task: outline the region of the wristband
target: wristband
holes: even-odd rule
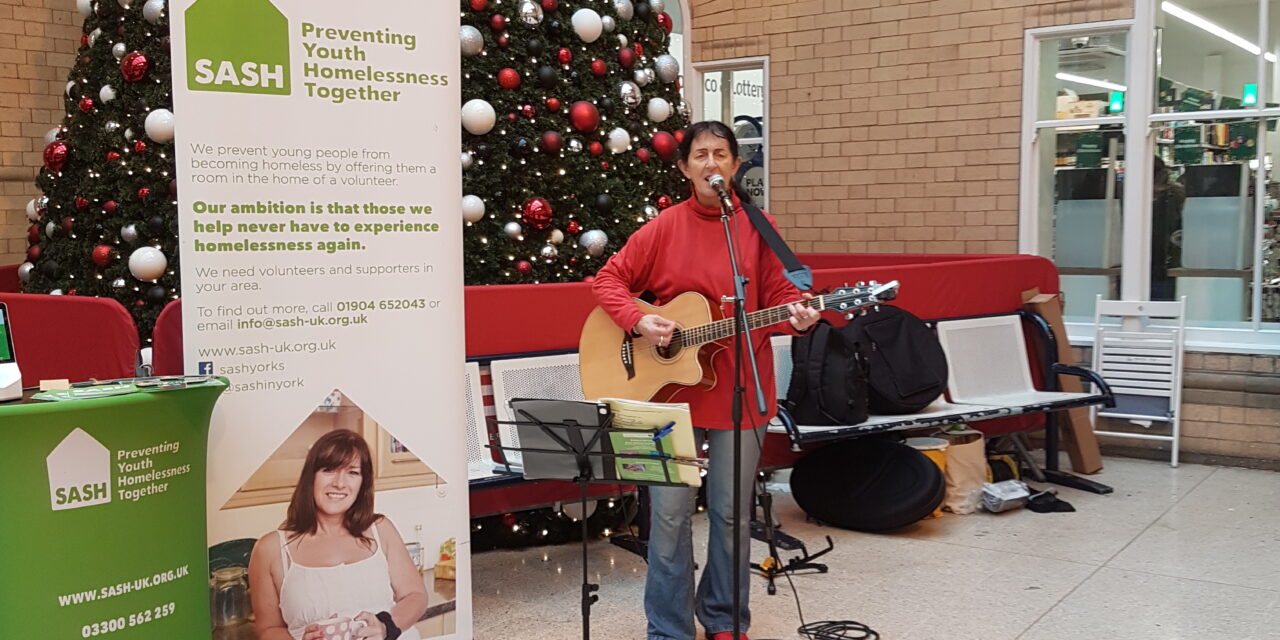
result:
[[[401,631],[395,624],[390,613],[385,610],[376,614],[376,618],[381,621],[385,628],[385,633],[384,640],[395,640],[401,635]]]

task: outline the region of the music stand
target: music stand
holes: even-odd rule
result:
[[[686,486],[674,464],[699,466],[698,461],[681,459],[663,450],[662,429],[620,429],[612,426],[612,416],[607,405],[594,402],[528,399],[511,399],[509,404],[517,420],[493,422],[515,425],[520,435],[520,447],[488,445],[491,449],[498,450],[508,471],[512,470],[504,451],[520,451],[523,459],[522,472],[526,479],[556,479],[573,481],[579,485],[582,510],[581,533],[582,580],[581,593],[583,640],[590,640],[590,608],[598,599],[599,584],[590,583],[588,565],[588,529],[587,520],[588,484],[595,483],[670,486]],[[612,433],[647,434],[655,451],[643,454],[615,451],[613,439],[605,436]],[[628,471],[644,475],[640,477],[618,472],[618,460],[631,460],[636,467]],[[658,472],[651,470],[656,461]]]

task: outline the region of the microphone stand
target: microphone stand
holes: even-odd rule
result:
[[[734,211],[731,197],[726,193],[721,193],[721,222],[724,228],[734,285],[733,305],[734,325],[734,385],[731,411],[734,434],[733,439],[733,502],[731,527],[733,538],[732,597],[733,640],[738,640],[741,636],[740,622],[741,602],[740,592],[741,576],[739,569],[743,552],[741,541],[741,485],[739,481],[742,467],[742,425],[746,391],[743,381],[743,361],[748,361],[755,385],[758,411],[761,416],[768,412],[760,382],[758,367],[754,357],[746,357],[750,348],[750,330],[747,320],[745,287],[748,281],[742,274],[739,268],[731,222],[731,217]]]

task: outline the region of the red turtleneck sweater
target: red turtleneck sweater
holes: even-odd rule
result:
[[[705,207],[692,197],[663,211],[658,217],[640,228],[598,273],[592,289],[598,301],[620,327],[631,329],[644,315],[632,302],[646,290],[653,293],[659,306],[680,294],[691,291],[704,295],[713,307],[719,306],[725,317],[731,317],[732,305],[720,303],[721,297],[733,295],[733,281],[719,209]],[[748,313],[801,300],[800,292],[784,277],[783,266],[751,224],[735,195],[735,214],[730,221],[737,244],[736,252],[742,272],[749,280],[746,291]],[[686,387],[670,401],[690,403],[694,426],[716,429],[731,429],[733,358],[731,348],[719,352],[712,362],[717,382],[713,388]],[[756,411],[754,384],[748,372],[744,427],[760,426],[775,415],[777,395],[769,336],[781,332],[796,334],[789,321],[750,333],[768,410],[764,417]],[[765,213],[771,224],[777,224]]]

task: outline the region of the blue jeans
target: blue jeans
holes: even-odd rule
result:
[[[699,441],[706,437],[710,445],[708,474],[702,479],[706,483],[709,524],[708,556],[695,592],[692,523],[697,492],[696,488],[655,486],[650,489],[651,519],[647,558],[648,564],[644,598],[649,640],[694,640],[697,636],[694,616],[709,633],[732,631],[732,562],[733,430],[694,429]],[[749,608],[750,506],[752,502],[754,479],[766,426],[742,431],[741,503],[740,607],[740,631],[746,633],[750,621]]]

